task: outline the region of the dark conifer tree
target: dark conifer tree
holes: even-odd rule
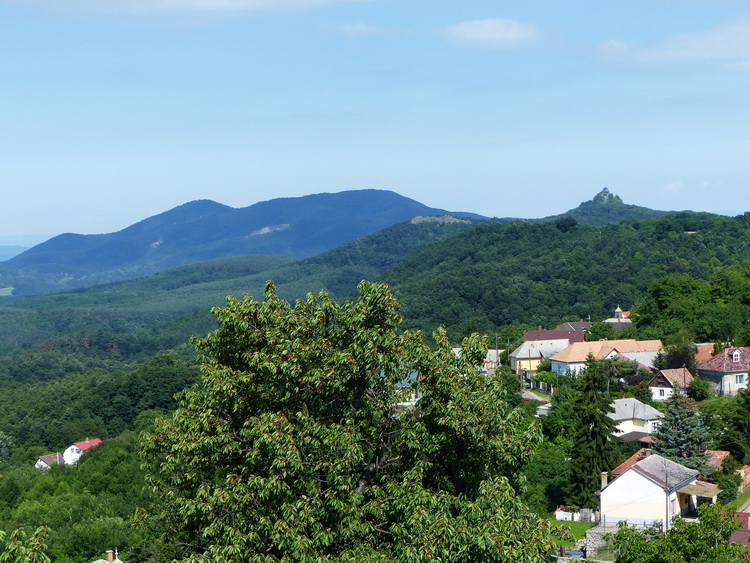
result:
[[[674,393],[664,404],[664,417],[654,435],[654,450],[664,457],[688,467],[701,471],[705,470],[706,450],[710,445],[708,430],[701,417],[688,402],[686,397],[680,393]]]
[[[612,438],[616,423],[607,415],[613,411],[609,397],[606,392],[608,373],[607,366],[589,356],[586,369],[574,383],[579,396],[574,409],[574,427],[572,439],[571,464],[571,487],[568,501],[572,504],[583,507],[594,507],[598,505],[598,497],[594,494],[600,488],[600,477],[602,472],[609,472],[615,459],[615,448]]]

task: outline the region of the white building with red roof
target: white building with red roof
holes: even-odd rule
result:
[[[63,454],[64,463],[67,465],[76,465],[82,455],[92,448],[102,443],[102,440],[98,438],[92,439],[86,439],[86,440],[73,443],[64,450]]]

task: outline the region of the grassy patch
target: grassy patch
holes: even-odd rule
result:
[[[584,537],[587,530],[594,526],[594,523],[584,522],[576,522],[558,521],[553,517],[549,517],[548,520],[557,528],[568,528],[569,534],[562,530],[560,536],[555,537],[559,540],[559,544],[568,547],[573,547],[580,538]],[[564,537],[571,534],[573,535],[574,540]]]
[[[9,287],[0,288],[0,297],[3,296],[10,296],[13,294],[13,290],[16,289],[12,286],[7,286]]]
[[[728,503],[727,508],[733,510],[739,510],[750,498],[750,487],[748,487],[739,497],[732,502]]]

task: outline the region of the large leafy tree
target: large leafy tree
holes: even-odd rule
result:
[[[706,449],[710,447],[710,441],[708,429],[704,424],[702,417],[691,406],[684,395],[680,393],[674,393],[664,404],[664,416],[654,434],[654,450],[663,456],[685,466],[701,471],[705,470]]]
[[[152,485],[161,497],[144,522],[161,533],[162,557],[192,561],[419,561],[430,558],[446,561],[538,561],[550,547],[550,527],[519,502],[520,471],[541,439],[539,429],[508,403],[511,392],[501,378],[482,376],[474,367],[485,353],[479,336],[466,340],[460,358],[452,352],[444,332],[436,333],[436,350],[427,347],[419,333],[398,333],[398,306],[386,286],[362,282],[358,300],[339,305],[322,292],[292,306],[277,297],[272,283],[267,286],[264,300],[228,298],[227,307],[213,310],[221,327],[195,343],[202,356],[202,380],[180,396],[177,412],[145,437],[144,451]],[[413,408],[395,408],[407,398],[409,380],[423,396]]]

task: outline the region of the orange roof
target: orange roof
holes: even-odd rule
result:
[[[681,368],[665,369],[660,371],[669,381],[672,385],[672,386],[677,388],[689,386],[694,377],[686,367]]]
[[[102,443],[101,439],[96,438],[94,439],[87,439],[84,441],[76,442],[73,444],[82,450],[82,451],[86,451],[92,447],[97,446]]]
[[[629,458],[611,471],[614,476],[619,476],[629,469],[634,465],[645,458],[653,453],[652,450],[645,448],[641,448],[634,454]]]
[[[573,343],[562,351],[550,357],[550,359],[568,363],[575,362],[585,362],[590,354],[596,359],[603,359],[613,351],[622,353],[641,352],[655,352],[661,350],[663,347],[661,340],[653,340],[639,341],[632,339],[624,339],[622,340],[607,340],[587,342],[581,342]]]
[[[693,345],[696,350],[696,363],[699,365],[709,360],[713,357],[714,343],[700,343]]]
[[[714,450],[706,450],[706,455],[707,453],[710,457],[706,460],[706,464],[711,467],[715,468],[719,470],[722,469],[724,459],[730,455],[730,451]]]

